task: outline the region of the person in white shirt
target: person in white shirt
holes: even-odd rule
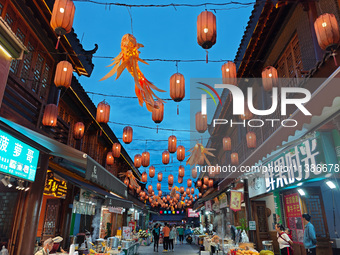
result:
[[[280,250],[281,250],[281,255],[291,255],[293,254],[292,249],[293,243],[289,237],[285,232],[285,229],[283,225],[281,224],[277,224],[276,223],[275,228],[277,232],[278,241]]]

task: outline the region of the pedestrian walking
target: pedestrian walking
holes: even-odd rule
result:
[[[157,249],[157,253],[158,251],[159,243],[160,229],[160,225],[157,223],[154,227],[152,231],[152,232],[154,239],[154,252],[156,252],[156,247]]]
[[[170,232],[170,228],[169,228],[167,223],[165,223],[165,226],[163,228],[163,236],[164,234],[163,243],[163,250],[164,248],[163,252],[167,252],[168,251],[169,239]]]
[[[174,240],[176,237],[177,233],[176,226],[173,226],[171,229],[169,237],[169,250],[174,251]]]
[[[180,243],[183,244],[184,236],[184,230],[183,226],[179,226],[178,230],[179,240]]]
[[[304,234],[304,238],[303,242],[306,250],[307,255],[316,255],[316,245],[317,241],[316,238],[316,234],[314,226],[310,223],[311,217],[309,214],[304,214],[302,215],[304,226],[305,224]]]
[[[277,232],[277,235],[279,246],[281,253],[281,255],[292,255],[293,253],[293,247],[292,249],[293,243],[285,231],[285,229],[283,225],[281,224],[277,224],[276,223],[275,228]]]

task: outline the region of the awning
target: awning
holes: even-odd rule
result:
[[[106,200],[104,200],[104,205],[109,206],[122,207],[127,208],[131,208],[133,204],[131,201],[119,198],[100,188],[96,186],[87,183],[76,179],[65,174],[61,173],[58,171],[54,170],[59,176],[66,180],[70,182],[74,185],[93,193],[97,194]]]
[[[340,110],[340,91],[339,87],[340,75],[340,67],[338,67],[318,88],[312,95],[310,101],[305,104],[305,107],[311,112],[311,116],[305,115],[298,109],[291,115],[289,119],[299,120],[297,126],[293,128],[287,128],[280,126],[275,132],[238,166],[238,170],[240,166],[253,166],[265,160],[272,152],[288,145],[289,143],[301,138],[309,132],[313,131],[321,124],[335,116]],[[243,174],[237,171],[235,173],[231,173],[219,183],[219,187],[223,189],[227,188],[231,181]]]
[[[65,159],[69,161],[84,171],[85,174],[85,178],[122,197],[127,198],[127,186],[119,179],[90,157],[85,153],[66,145],[56,141],[55,140],[13,122],[2,117],[0,117],[0,128],[18,139],[47,154]]]

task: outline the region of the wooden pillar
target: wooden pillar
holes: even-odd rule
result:
[[[49,155],[41,152],[40,157],[40,162],[36,173],[36,177],[34,183],[32,184],[27,197],[27,208],[21,223],[21,231],[17,242],[18,248],[16,254],[19,255],[31,255],[33,254],[39,220],[41,205],[43,196],[43,192],[45,184],[46,175],[48,167],[49,159]]]
[[[72,208],[73,207],[69,206],[73,204],[74,196],[74,187],[72,184],[68,183],[67,188],[67,194],[65,199],[63,202],[63,206],[62,210],[60,223],[61,235],[64,239],[62,243],[62,247],[65,249],[70,246],[69,239],[71,222],[72,214]]]
[[[0,109],[1,107],[1,106],[7,82],[9,72],[11,61],[11,57],[6,54],[3,50],[0,50]]]

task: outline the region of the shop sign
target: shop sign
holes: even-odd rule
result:
[[[123,229],[123,239],[126,240],[131,239],[131,233],[132,231],[131,227],[124,226]]]
[[[219,206],[220,208],[224,208],[228,206],[227,196],[226,193],[221,193],[223,194],[219,195]]]
[[[302,215],[300,201],[298,192],[293,194],[287,195],[284,196],[284,201],[287,220],[287,224],[289,229],[292,230],[292,238],[294,242],[303,243],[303,238],[304,234],[303,230]]]
[[[125,210],[124,208],[120,207],[115,207],[109,206],[111,207],[108,207],[110,213],[123,214]]]
[[[230,204],[230,209],[234,211],[240,211],[241,209],[242,196],[242,192],[240,191],[233,191],[232,189],[231,193]]]
[[[212,202],[210,201],[206,201],[205,204],[205,210],[209,212],[212,211]]]
[[[134,221],[130,221],[128,225],[133,231],[135,228],[135,222]]]
[[[249,178],[248,184],[249,192],[249,198],[250,198],[266,193],[266,182],[264,177],[256,176],[252,178]]]
[[[194,209],[188,208],[188,217],[191,218],[196,218],[194,217],[198,218],[200,215],[200,213],[193,210]]]
[[[36,173],[39,156],[39,151],[36,149],[17,139],[12,136],[1,130],[0,131],[0,172],[29,181],[34,181]]]
[[[55,177],[53,172],[50,170],[47,171],[47,176],[44,189],[44,195],[55,196],[53,197],[61,198],[65,198],[67,193],[67,185],[66,181],[60,178],[60,179]]]
[[[288,151],[282,153],[276,158],[264,165],[263,171],[265,176],[266,186],[266,192],[270,192],[276,189],[279,189],[295,183],[308,180],[314,178],[319,178],[323,176],[328,172],[336,171],[337,167],[339,171],[339,165],[333,164],[326,164],[321,141],[320,136],[307,140]]]
[[[249,221],[249,230],[254,230],[255,232],[256,228],[256,221]]]

